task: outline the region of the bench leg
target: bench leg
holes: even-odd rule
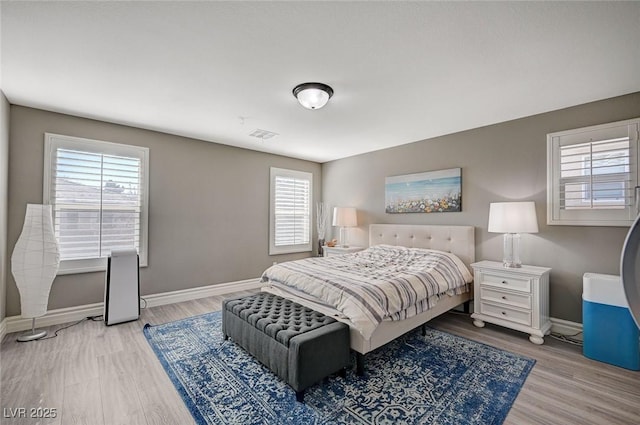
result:
[[[338,374],[341,378],[346,379],[347,375],[347,373],[346,368],[342,368],[338,373]]]
[[[364,360],[365,356],[363,354],[359,353],[356,352],[356,375],[359,376],[363,376],[364,374]]]
[[[422,336],[426,336],[426,326],[427,325],[423,324],[421,326],[421,334]]]
[[[463,304],[463,311],[465,314],[469,314],[470,312],[470,301],[465,301]]]
[[[302,391],[296,391],[296,401],[302,403],[304,403],[304,390],[300,390]]]

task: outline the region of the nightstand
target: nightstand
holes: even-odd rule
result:
[[[324,257],[326,257],[346,254],[349,253],[353,253],[364,250],[364,247],[352,246],[344,247],[338,246],[332,247],[324,246],[323,249]]]
[[[530,334],[529,340],[535,344],[543,344],[545,335],[550,332],[551,324],[549,317],[549,278],[550,268],[523,265],[521,268],[505,268],[501,262],[487,261],[482,261],[470,265],[474,271],[474,312],[471,316],[474,320],[474,325],[483,328],[486,322],[492,323]]]

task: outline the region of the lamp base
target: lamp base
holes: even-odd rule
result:
[[[27,342],[37,340],[42,338],[47,335],[47,331],[43,330],[36,331],[35,327],[35,323],[36,319],[32,318],[31,334],[23,335],[17,338],[18,343],[19,342]]]
[[[20,336],[17,339],[18,342],[27,342],[37,340],[42,338],[46,336],[48,331],[44,330],[38,331],[33,330],[32,333]]]
[[[348,228],[344,226],[341,226],[340,231],[340,240],[341,244],[339,246],[342,248],[349,248],[348,240]]]
[[[522,264],[519,253],[520,241],[520,235],[517,233],[505,233],[503,239],[503,266],[506,268],[520,268]]]

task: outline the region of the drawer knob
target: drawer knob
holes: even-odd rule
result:
[[[504,300],[505,300],[508,298],[505,296],[500,297]]]
[[[504,311],[500,312],[503,313],[501,314],[506,316],[508,314]]]
[[[501,280],[503,281],[500,283],[504,284],[508,284],[509,283],[505,280]]]

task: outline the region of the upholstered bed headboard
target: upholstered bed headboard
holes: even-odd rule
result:
[[[383,224],[371,224],[369,228],[369,246],[383,244],[419,248],[435,249],[455,254],[468,266],[475,261],[475,247],[474,226],[423,225]]]

